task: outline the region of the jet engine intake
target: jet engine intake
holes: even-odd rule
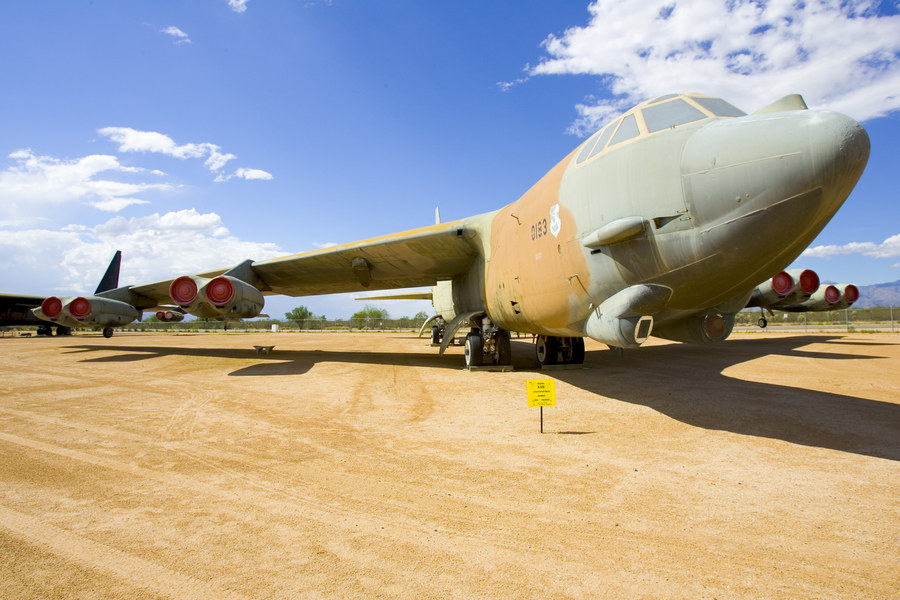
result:
[[[172,300],[185,311],[196,316],[232,319],[251,318],[259,315],[264,305],[264,299],[261,292],[255,287],[232,276],[222,275],[212,279],[184,276],[175,279],[170,285],[169,293]]]
[[[785,271],[781,271],[770,279],[758,285],[754,290],[748,306],[753,307],[763,307],[772,305],[791,293],[795,286],[794,278]]]
[[[139,311],[133,305],[117,300],[96,296],[79,297],[62,299],[55,297],[46,298],[38,308],[33,309],[34,314],[40,318],[53,321],[64,325],[78,327],[83,326],[112,327],[125,325],[132,322],[140,317]]]
[[[839,301],[831,308],[836,309],[841,309],[849,307],[859,299],[859,290],[854,284],[837,284],[836,286],[840,293],[841,297]]]
[[[181,322],[184,318],[184,313],[177,311],[165,310],[167,311],[157,311],[155,316],[159,321],[166,322]]]
[[[820,281],[818,275],[813,271],[809,269],[797,269],[786,271],[792,277],[794,284],[790,292],[775,304],[775,306],[788,305],[806,301],[818,290]]]
[[[202,288],[201,292],[220,315],[227,318],[252,318],[260,314],[264,305],[264,299],[262,294],[256,287],[233,277],[225,275],[214,278]]]

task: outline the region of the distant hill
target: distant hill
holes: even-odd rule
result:
[[[857,286],[860,293],[860,299],[852,306],[864,308],[878,306],[889,306],[900,307],[900,281],[864,286]]]

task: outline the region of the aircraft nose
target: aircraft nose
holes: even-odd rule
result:
[[[788,112],[754,115],[714,122],[697,131],[686,144],[682,157],[682,178],[686,202],[696,226],[709,230],[728,224],[729,235],[734,235],[743,226],[767,244],[788,244],[793,240],[810,242],[842,204],[860,177],[868,159],[870,145],[867,133],[858,122],[838,112],[819,110],[801,110]]]

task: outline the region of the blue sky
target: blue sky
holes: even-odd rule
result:
[[[869,284],[900,279],[900,195],[895,177],[900,151],[900,13],[897,2],[750,2],[624,1],[529,3],[210,0],[192,2],[38,1],[0,6],[0,252],[0,291],[40,294],[91,292],[115,249],[124,250],[122,283],[142,283],[240,262],[307,250],[431,224],[436,205],[446,221],[498,208],[514,200],[608,118],[649,97],[673,91],[697,91],[722,96],[750,112],[793,91],[803,94],[810,106],[838,109],[862,121],[873,141],[870,162],[857,189],[798,264],[818,269],[821,279]],[[299,303],[330,317],[346,316],[361,306],[349,296],[268,300],[267,312],[277,316]],[[382,303],[396,317],[427,308],[427,303]]]

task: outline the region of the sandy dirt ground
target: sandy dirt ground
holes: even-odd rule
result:
[[[441,358],[425,339],[399,333],[158,335],[118,333],[109,341],[96,334],[54,339],[1,338],[0,348],[0,598],[792,598],[899,598],[900,590],[900,334],[742,334],[715,348],[656,343],[621,357],[590,342],[584,369],[538,371],[530,341],[513,341],[515,373],[465,372],[460,347]],[[539,433],[539,409],[526,407],[526,379],[554,378],[559,405],[544,409],[544,434]],[[255,354],[255,344],[275,344],[270,356]]]

